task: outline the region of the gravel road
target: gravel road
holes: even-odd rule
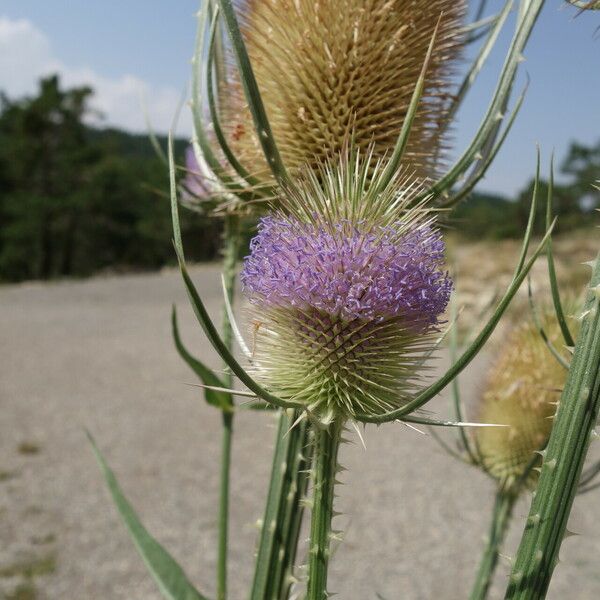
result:
[[[219,365],[195,323],[177,272],[170,270],[157,274],[97,278],[86,281],[0,287],[0,597],[18,599],[154,600],[161,597],[131,543],[110,500],[84,433],[86,427],[93,433],[146,525],[182,564],[190,576],[208,596],[214,597],[219,415],[202,401],[199,390],[185,384],[195,380],[172,348],[169,319],[171,302],[179,307],[182,334],[188,346],[211,365]],[[329,588],[345,600],[376,600],[376,591],[387,600],[464,600],[468,594],[491,508],[494,487],[484,476],[449,457],[428,437],[398,424],[366,429],[366,451],[359,443],[343,446],[341,460],[348,469],[339,493],[337,525],[348,533],[333,558]],[[274,432],[272,416],[242,412],[236,419],[232,500],[230,599],[245,599],[252,572],[256,520],[261,517]],[[584,600],[600,597],[600,520],[598,516],[598,494],[591,493],[577,500],[571,528],[584,535],[566,540],[549,598]],[[191,270],[214,316],[220,310],[217,267],[200,266]],[[479,359],[462,379],[466,394],[472,396],[479,387],[485,359]],[[528,507],[526,500],[518,506],[506,553],[513,552]],[[508,570],[502,565],[491,598],[501,598]],[[443,413],[444,398],[435,403]]]

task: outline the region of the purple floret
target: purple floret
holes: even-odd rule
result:
[[[201,174],[199,165],[192,146],[187,146],[185,154],[185,164],[186,174],[182,181],[182,191],[185,196],[198,199],[204,199],[210,196],[210,190],[207,185],[206,178]]]
[[[397,228],[390,226],[364,232],[359,226],[350,229],[348,223],[340,224],[332,230],[289,218],[269,216],[260,221],[257,236],[251,241],[251,253],[245,260],[241,277],[243,288],[252,303],[269,307],[296,307],[303,310],[312,308],[346,320],[360,319],[377,320],[398,317],[422,326],[435,325],[447,306],[452,288],[451,280],[443,268],[445,246],[440,234],[428,225],[398,237]]]

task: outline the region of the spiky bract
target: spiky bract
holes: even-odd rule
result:
[[[281,396],[305,404],[310,412],[325,423],[338,419],[352,418],[356,413],[376,414],[401,406],[415,390],[423,371],[416,368],[432,345],[432,338],[448,301],[452,285],[448,275],[443,271],[444,245],[439,233],[433,228],[432,215],[423,205],[414,207],[413,197],[420,187],[399,179],[383,194],[371,193],[365,178],[368,171],[376,181],[380,171],[365,164],[356,168],[343,160],[340,167],[309,174],[282,200],[282,208],[273,216],[263,219],[245,262],[242,277],[243,287],[251,303],[255,337],[253,361],[257,376]]]
[[[526,322],[514,329],[508,337],[495,361],[479,403],[478,416],[482,422],[509,425],[505,428],[497,427],[478,428],[474,434],[481,465],[490,475],[497,479],[503,488],[509,489],[516,484],[533,486],[537,480],[538,474],[535,468],[542,458],[538,454],[545,446],[552,427],[554,416],[567,373],[550,351],[535,324]],[[569,352],[564,346],[559,325],[554,314],[549,312],[543,316],[542,325],[549,340],[567,361],[570,357]]]
[[[273,133],[285,165],[292,172],[307,164],[313,167],[336,156],[350,135],[361,149],[374,146],[376,156],[389,155],[399,134],[436,25],[440,19],[422,99],[414,122],[404,160],[420,176],[430,176],[440,167],[439,158],[445,143],[440,131],[447,111],[450,82],[464,40],[460,32],[465,6],[464,0],[432,0],[424,3],[411,0],[250,0],[240,9],[245,41]],[[243,163],[263,180],[271,177],[261,152],[239,83],[234,80],[225,92],[227,100],[223,122],[228,125],[230,142]]]

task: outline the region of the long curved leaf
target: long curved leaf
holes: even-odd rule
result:
[[[225,383],[208,367],[196,358],[190,354],[181,341],[177,320],[177,315],[175,306],[173,306],[171,315],[172,331],[175,346],[179,354],[182,358],[200,379],[204,385],[209,387],[204,387],[205,400],[211,405],[224,410],[230,410],[232,403],[231,394],[221,390],[211,389],[212,388],[226,388]]]
[[[158,585],[162,595],[169,600],[206,600],[208,599],[195,589],[180,566],[168,552],[149,533],[139,519],[135,511],[122,492],[115,475],[106,462],[91,434],[86,432],[97,460],[104,476],[113,500],[128,530],[137,549],[148,569]]]

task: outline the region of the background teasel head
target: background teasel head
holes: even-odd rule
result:
[[[375,188],[382,169],[366,161],[359,163],[347,158],[339,166],[316,173],[307,169],[297,184],[286,190],[277,213],[262,219],[242,271],[242,286],[251,304],[253,331],[253,366],[256,377],[278,396],[306,405],[308,412],[325,424],[354,417],[358,413],[379,414],[403,405],[419,383],[426,354],[431,349],[440,316],[446,308],[452,285],[443,267],[444,243],[434,227],[432,211],[422,203],[414,206],[414,198],[422,186],[398,176],[381,192]]]
[[[474,432],[475,456],[481,467],[499,482],[500,486],[507,490],[516,485],[534,486],[539,473],[535,469],[541,462],[541,457],[538,453],[545,448],[552,426],[554,416],[567,375],[567,371],[552,352],[557,352],[567,364],[571,354],[564,344],[559,324],[553,311],[546,311],[538,324],[529,321],[517,326],[508,336],[493,364],[477,409],[478,415],[484,422],[505,424],[510,427],[481,428]],[[576,332],[577,319],[569,318],[570,331]],[[548,342],[543,339],[539,326],[547,338]]]
[[[461,29],[465,8],[463,0],[434,0],[428,3],[409,0],[345,0],[318,2],[303,0],[249,0],[241,9],[242,32],[273,133],[285,166],[293,172],[304,165],[313,167],[336,156],[350,135],[359,148],[373,147],[378,158],[391,153],[403,123],[433,35],[439,21],[422,97],[411,131],[409,143],[403,161],[420,176],[435,175],[445,143],[444,132],[451,80],[464,41]],[[239,81],[233,78],[227,88],[222,121],[228,124],[229,143],[242,162],[254,171],[260,180],[270,180],[271,176],[260,147]]]

